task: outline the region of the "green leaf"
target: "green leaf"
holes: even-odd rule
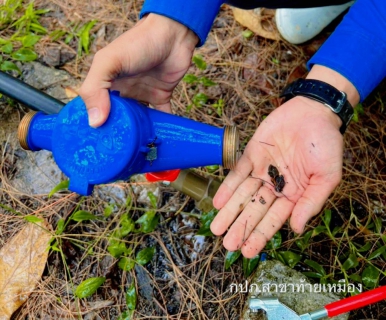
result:
[[[327,209],[324,211],[324,215],[322,216],[322,220],[323,220],[326,227],[329,228],[329,227],[331,220],[331,210]]]
[[[27,62],[36,60],[38,56],[34,51],[28,48],[22,48],[12,53],[12,58],[19,61]]]
[[[303,237],[295,241],[296,245],[303,251],[308,247],[310,238],[311,238],[313,231],[311,230],[307,232],[303,235]]]
[[[149,233],[155,230],[156,226],[157,226],[159,221],[159,217],[154,210],[149,210],[136,221],[135,223],[140,225],[140,229],[134,230],[137,232]]]
[[[207,67],[207,65],[202,55],[194,55],[192,59],[193,63],[197,66],[197,68],[201,70],[205,70]]]
[[[201,77],[199,81],[201,84],[207,87],[213,86],[217,84],[217,83],[205,77]]]
[[[380,273],[379,272],[374,266],[370,265],[368,265],[362,273],[362,279],[363,283],[367,288],[372,289],[376,287],[377,287]]]
[[[9,43],[11,42],[7,39],[4,39],[0,37],[0,45],[4,45]]]
[[[316,227],[312,230],[312,237],[314,237],[320,234],[321,233],[326,232],[327,230],[325,226],[322,226],[320,225]]]
[[[55,234],[60,235],[62,234],[65,228],[65,221],[64,219],[60,219],[57,224],[57,228]]]
[[[212,166],[207,166],[205,167],[209,173],[213,173],[217,171],[219,169],[219,165],[210,165]]]
[[[74,37],[74,35],[72,34],[68,34],[65,39],[64,42],[67,44],[69,44],[72,40]]]
[[[136,256],[136,262],[141,265],[144,265],[151,261],[155,253],[155,247],[148,247],[150,248],[146,248],[138,252]]]
[[[326,274],[325,270],[324,269],[321,265],[316,262],[312,260],[307,259],[303,262],[313,269],[319,274],[322,276],[325,276]]]
[[[25,216],[24,219],[25,221],[33,223],[39,223],[43,221],[43,219],[37,217],[32,215],[28,215],[30,216]]]
[[[5,61],[3,62],[2,62],[0,67],[1,71],[17,71],[20,75],[21,73],[20,69],[12,62],[10,61]]]
[[[51,41],[56,41],[63,37],[66,33],[66,31],[62,30],[55,30],[49,34],[49,37],[53,40]]]
[[[240,256],[241,255],[241,251],[239,250],[237,251],[227,251],[225,259],[225,269],[228,270],[232,264],[234,264]]]
[[[350,277],[349,278],[354,281],[360,283],[362,282],[362,277],[360,275],[356,274],[352,274],[348,276]]]
[[[254,33],[250,30],[246,30],[242,32],[242,36],[247,39],[248,39],[254,35]]]
[[[118,258],[120,257],[127,252],[128,249],[127,248],[124,242],[120,241],[110,241],[110,245],[107,248],[108,251],[113,257]]]
[[[69,180],[65,180],[61,182],[53,188],[50,192],[48,196],[48,198],[52,197],[56,192],[63,190],[68,190],[69,182]]]
[[[131,320],[132,318],[132,317],[134,310],[127,310],[129,311],[124,311],[118,318],[117,320]]]
[[[301,256],[291,251],[280,251],[279,254],[285,263],[292,268],[294,268],[297,263],[301,260]]]
[[[358,249],[356,250],[359,252],[366,252],[370,250],[372,246],[371,242],[366,242],[366,244]]]
[[[13,50],[13,46],[12,43],[8,42],[10,43],[4,44],[6,45],[1,46],[0,50],[3,52],[7,54],[11,54]]]
[[[88,220],[96,220],[97,218],[96,216],[88,212],[83,210],[80,210],[76,212],[71,216],[71,219],[75,221],[80,222]]]
[[[192,84],[197,82],[198,81],[198,77],[192,74],[186,74],[183,78],[182,80],[186,83],[188,84]]]
[[[110,216],[113,212],[115,208],[115,205],[113,204],[109,204],[111,205],[107,205],[104,209],[104,217],[106,218],[110,217]]]
[[[22,42],[23,47],[32,47],[39,41],[41,37],[34,34],[31,34],[23,37],[21,42]]]
[[[322,276],[320,273],[312,272],[303,272],[301,273],[307,277],[314,278],[315,278],[319,279],[323,277]]]
[[[129,271],[133,269],[135,265],[135,260],[126,257],[122,257],[119,261],[118,263],[118,267],[121,269],[125,271]]]
[[[157,198],[150,190],[147,194],[150,201],[150,203],[152,207],[152,208],[156,209],[157,207]]]
[[[137,295],[135,286],[134,282],[133,282],[128,289],[126,293],[126,304],[128,309],[131,310],[135,310],[137,303]]]
[[[374,220],[375,227],[375,231],[380,234],[382,231],[382,219],[380,217],[376,217]]]
[[[280,63],[280,61],[278,59],[274,58],[272,58],[272,62],[277,65],[281,64]]]
[[[371,253],[369,257],[368,256],[368,260],[371,260],[376,258],[383,254],[386,250],[386,246],[385,246],[378,248],[378,249]]]
[[[342,268],[347,271],[348,270],[352,268],[354,268],[359,265],[358,259],[356,255],[352,253],[350,253],[350,254],[346,261],[343,263]]]
[[[45,34],[47,33],[47,29],[43,27],[43,26],[38,23],[31,23],[30,26],[32,31],[36,32],[37,33]]]
[[[250,259],[243,257],[243,269],[244,277],[249,277],[252,272],[254,271],[258,264],[260,260],[260,255],[258,255],[255,257]]]
[[[364,114],[364,112],[363,105],[359,103],[359,104],[355,106],[354,110],[354,114],[352,118],[352,119],[354,122],[358,122],[359,120],[359,116],[360,114]]]
[[[41,9],[37,10],[34,10],[34,14],[37,15],[41,15],[47,13],[51,11],[51,9]]]
[[[83,50],[88,54],[89,53],[90,37],[90,31],[95,24],[96,24],[97,20],[93,20],[85,24],[81,29],[80,35],[80,39],[82,46]]]
[[[105,277],[94,277],[92,278],[86,279],[86,280],[79,284],[75,291],[75,296],[79,298],[85,298],[89,297],[96,292],[99,287],[106,281]]]
[[[201,226],[197,233],[197,235],[206,236],[212,236],[213,234],[210,229],[210,226],[211,224],[218,212],[218,210],[214,209],[210,211],[210,212],[202,214],[200,218],[201,224]]]
[[[127,236],[130,232],[134,230],[135,226],[135,224],[133,220],[129,217],[127,213],[122,216],[120,221],[121,229],[121,236],[123,237]]]
[[[192,101],[195,106],[200,107],[207,103],[208,99],[208,96],[206,94],[202,93],[198,93],[193,97]]]
[[[280,247],[282,243],[282,236],[279,230],[273,237],[266,245],[265,249],[268,250],[276,249]]]

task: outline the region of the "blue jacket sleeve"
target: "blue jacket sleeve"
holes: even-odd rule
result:
[[[308,63],[309,69],[315,64],[325,66],[338,72],[348,79],[356,88],[360,96],[362,102],[382,80],[386,75],[386,0],[357,0],[346,15],[341,23],[334,32],[312,58]]]
[[[186,26],[195,33],[199,38],[199,46],[203,45],[219,10],[223,2],[222,0],[208,0],[204,1],[192,0],[146,0],[143,6],[140,14],[140,18],[149,13],[156,13],[170,18],[181,23]]]

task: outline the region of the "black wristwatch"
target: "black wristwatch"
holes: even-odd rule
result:
[[[280,97],[284,97],[286,101],[287,101],[296,96],[304,96],[320,102],[329,108],[341,118],[342,124],[340,131],[343,135],[354,114],[354,110],[350,103],[348,102],[346,93],[345,93],[322,81],[310,79],[298,79],[286,87],[281,94]]]

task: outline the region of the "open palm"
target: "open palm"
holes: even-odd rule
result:
[[[339,130],[339,118],[323,105],[319,103],[303,97],[297,97],[284,104],[269,115],[261,124],[248,144],[235,169],[229,173],[215,196],[214,203],[216,208],[221,209],[212,224],[211,229],[214,234],[219,235],[228,230],[224,240],[224,247],[231,251],[241,249],[244,256],[249,258],[253,257],[264,248],[267,242],[282,226],[291,215],[291,227],[297,233],[301,233],[307,221],[313,216],[320,212],[326,200],[341,179],[342,169],[343,140]],[[283,177],[285,182],[282,192],[277,192],[268,172],[269,165],[275,166]]]

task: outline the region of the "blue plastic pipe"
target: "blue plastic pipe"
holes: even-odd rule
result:
[[[85,105],[80,97],[76,98],[69,103],[57,115],[46,115],[42,113],[37,113],[30,122],[26,141],[30,149],[35,151],[43,149],[52,151],[55,160],[59,167],[70,179],[69,189],[83,195],[90,195],[94,185],[127,179],[133,174],[149,172],[155,172],[176,169],[183,169],[211,165],[223,165],[223,146],[224,128],[219,128],[149,108],[132,99],[123,98],[116,94],[110,93],[111,111],[108,119],[105,124],[98,128],[93,128],[88,125],[88,118]]]

